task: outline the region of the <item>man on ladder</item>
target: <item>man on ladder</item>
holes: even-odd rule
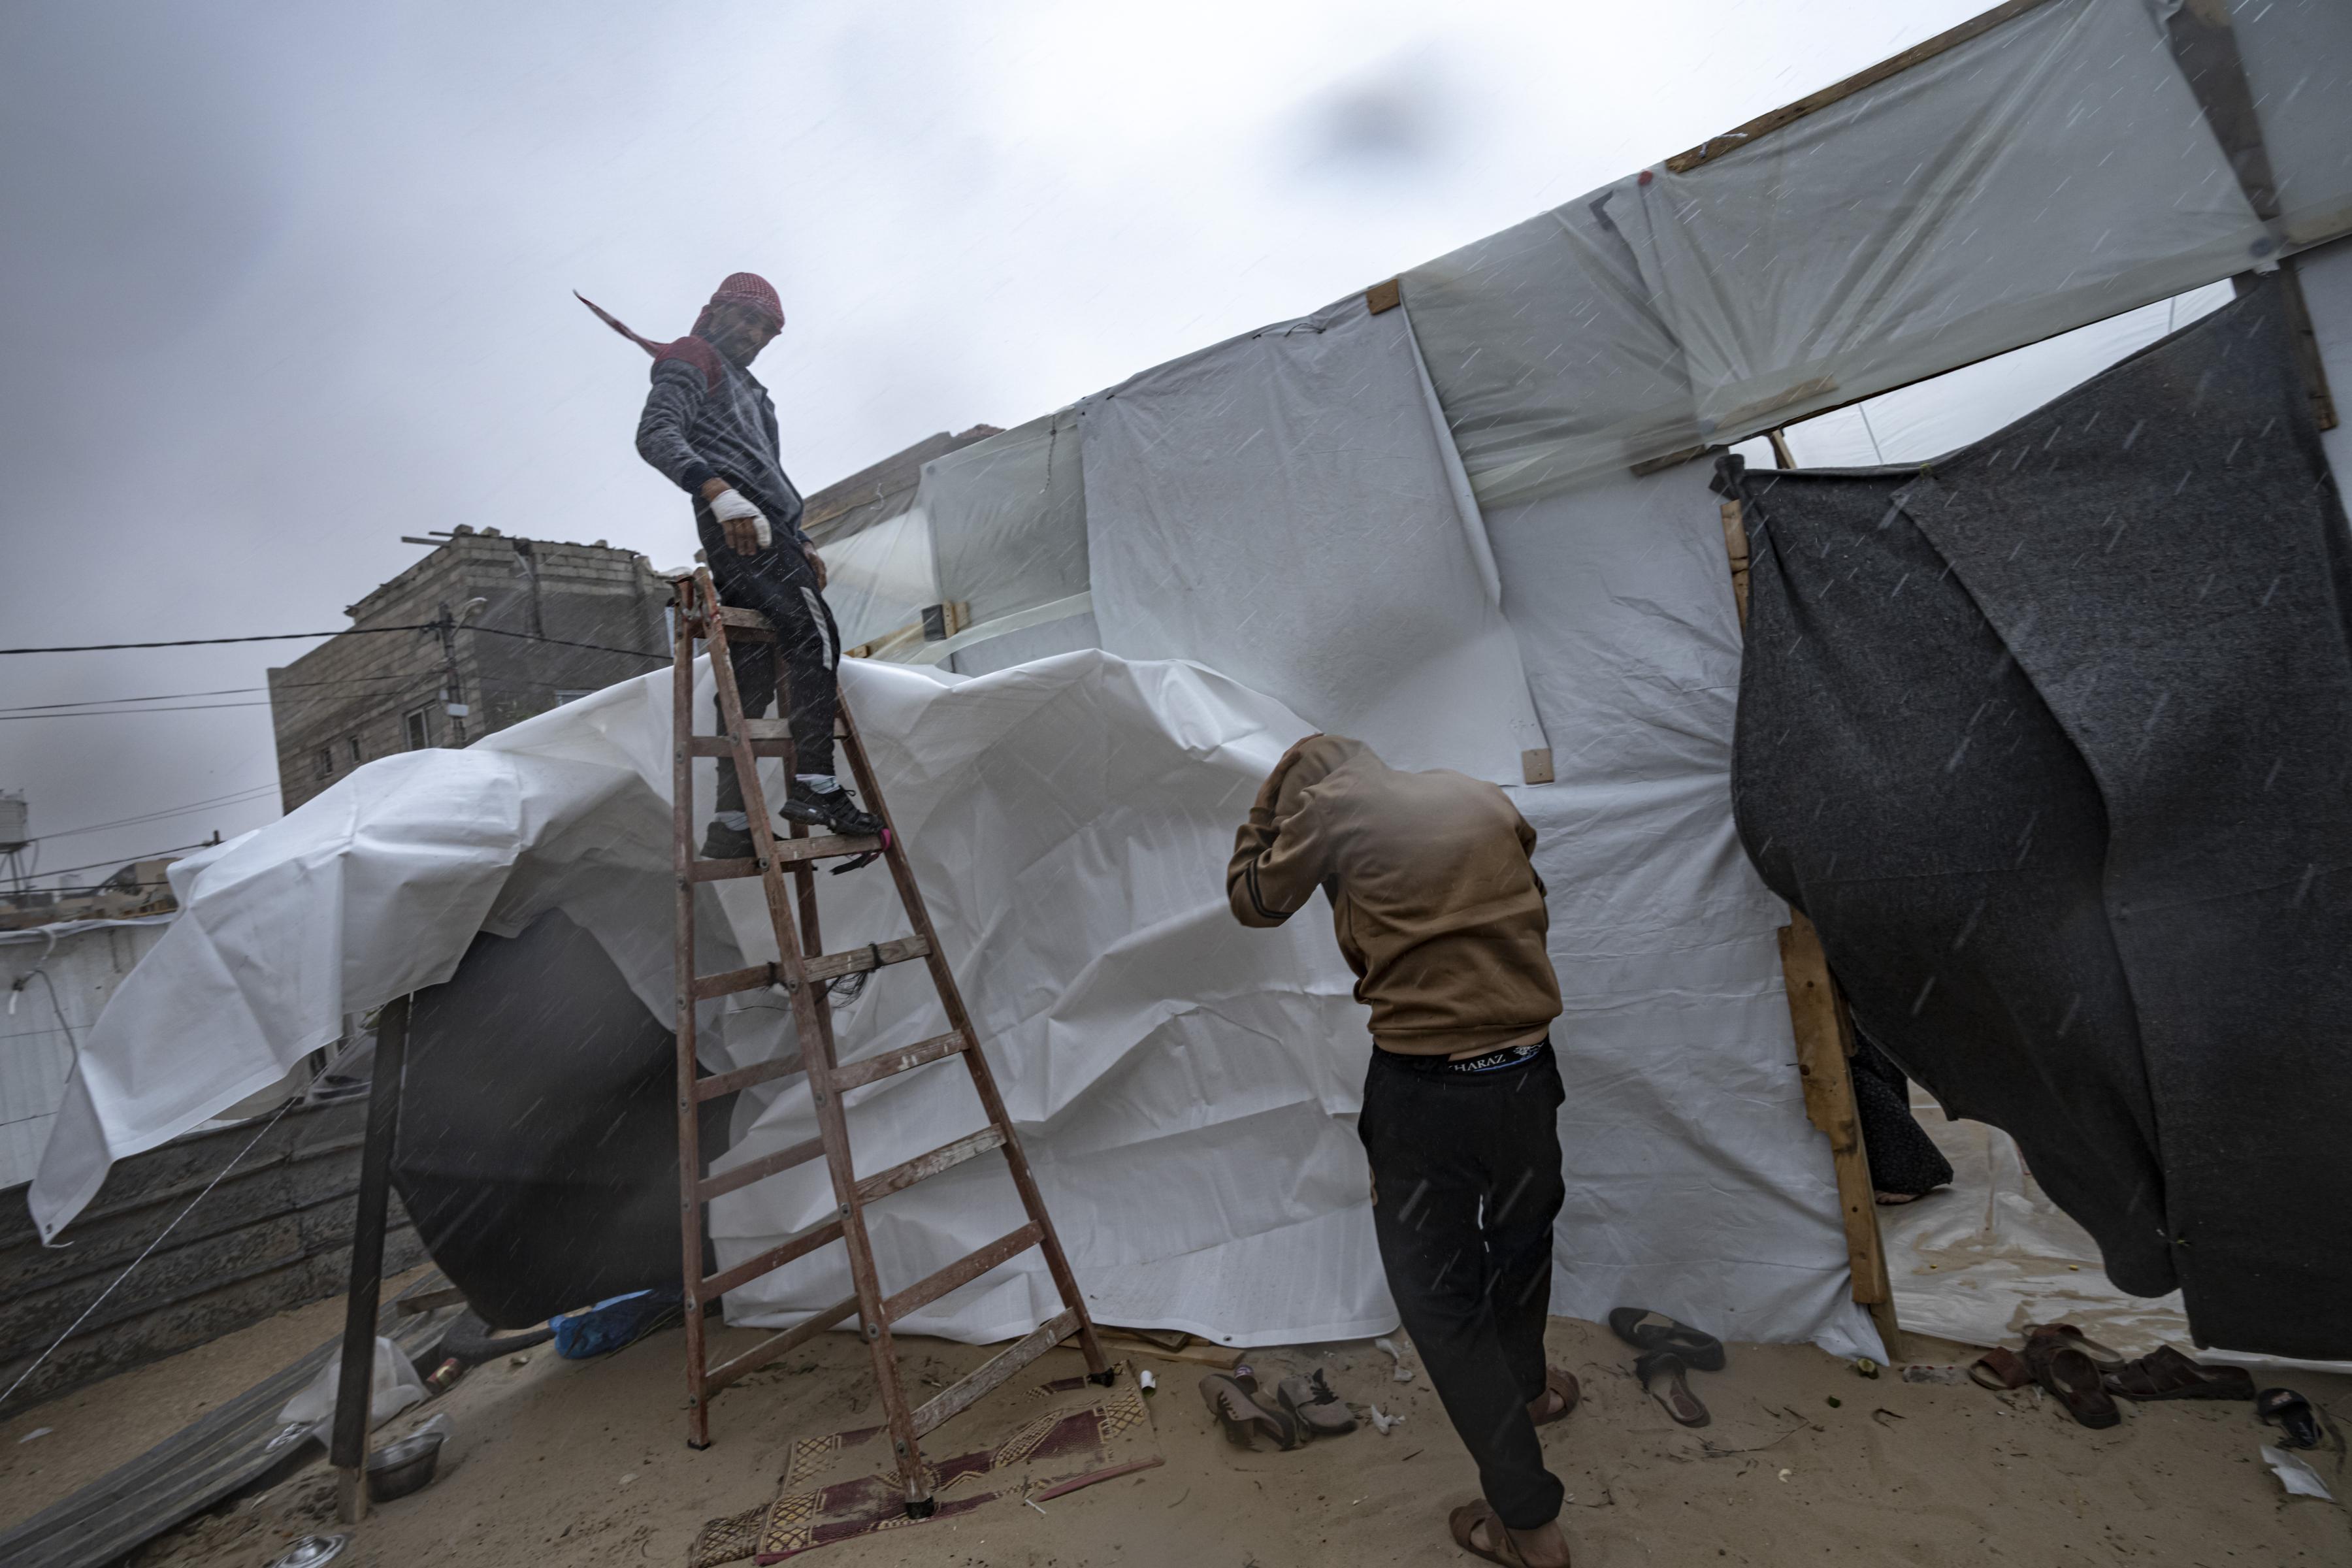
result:
[[[739,271],[719,284],[688,336],[667,343],[650,342],[583,298],[599,318],[653,355],[652,385],[635,437],[641,457],[690,495],[703,551],[725,605],[759,612],[775,630],[774,642],[743,639],[731,653],[747,717],[763,715],[776,686],[776,659],[785,661],[796,768],[778,813],[787,819],[838,835],[877,835],[881,820],[858,807],[834,774],[839,637],[823,597],[825,566],[799,525],[803,502],[781,467],[776,415],[767,391],[748,367],[782,329],[785,321],[776,289],[759,275]],[[740,859],[754,852],[741,784],[731,758],[719,758],[715,809],[701,851],[706,859]]]

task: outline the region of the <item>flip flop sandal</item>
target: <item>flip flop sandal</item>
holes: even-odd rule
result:
[[[2113,1394],[2141,1402],[2182,1399],[2253,1400],[2255,1393],[2249,1372],[2240,1366],[2204,1366],[2168,1345],[2103,1374],[2105,1390]],[[2029,1341],[2028,1354],[2031,1358],[2033,1342]]]
[[[1475,1556],[1510,1568],[1525,1568],[1525,1562],[1508,1533],[1489,1504],[1481,1500],[1454,1509],[1448,1516],[1448,1531],[1458,1548]],[[1486,1539],[1495,1545],[1491,1548],[1479,1546],[1474,1540],[1474,1533],[1481,1523],[1486,1525]]]
[[[1559,1368],[1546,1366],[1546,1393],[1529,1405],[1529,1413],[1533,1424],[1539,1426],[1563,1419],[1573,1413],[1580,1398],[1580,1388],[1574,1375]],[[1559,1395],[1559,1406],[1548,1414],[1537,1415],[1536,1411],[1547,1397]]]
[[[1268,1407],[1251,1397],[1232,1377],[1218,1373],[1202,1377],[1199,1385],[1209,1412],[1220,1422],[1228,1441],[1244,1449],[1253,1449],[1255,1432],[1262,1427],[1284,1451],[1297,1447],[1303,1439],[1297,1424],[1287,1412]]]
[[[1276,1389],[1278,1401],[1304,1432],[1316,1436],[1339,1436],[1356,1430],[1358,1423],[1355,1416],[1328,1386],[1324,1371],[1318,1368],[1311,1377],[1294,1375],[1282,1379]]]
[[[2256,1397],[2255,1407],[2259,1418],[2282,1427],[2284,1447],[2307,1449],[2318,1447],[2324,1434],[2315,1411],[2305,1396],[2287,1387],[2274,1387],[2262,1391]]]
[[[1688,1427],[1704,1427],[1711,1423],[1711,1414],[1688,1388],[1685,1363],[1673,1352],[1653,1352],[1636,1359],[1634,1370],[1645,1392],[1651,1394],[1675,1422]]]
[[[2028,1339],[2024,1356],[2041,1385],[2057,1397],[2078,1424],[2094,1428],[2110,1428],[2121,1423],[2120,1412],[2104,1384],[2100,1370],[2088,1355],[2059,1335],[2037,1335]]]
[[[2035,1381],[2035,1374],[2018,1353],[2004,1348],[1997,1348],[1988,1352],[1972,1363],[1969,1370],[1970,1379],[1981,1386],[1998,1392],[2014,1390]]]
[[[2055,1336],[2081,1351],[2104,1371],[2124,1366],[2127,1360],[2122,1353],[2087,1337],[2078,1326],[2067,1321],[2046,1325],[2029,1325],[2027,1334],[2029,1339],[2037,1335]]]
[[[1714,1336],[1649,1310],[1629,1307],[1612,1310],[1607,1320],[1610,1327],[1622,1339],[1643,1352],[1672,1352],[1692,1371],[1721,1371],[1726,1362],[1723,1343]]]

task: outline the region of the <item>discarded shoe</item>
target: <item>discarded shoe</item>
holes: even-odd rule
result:
[[[2253,1400],[2255,1393],[2249,1372],[2237,1366],[2205,1366],[2168,1345],[2156,1352],[2103,1373],[2105,1389],[2112,1394],[2141,1402],[2183,1399]],[[2032,1357],[2033,1342],[2029,1341],[2028,1356]]]
[[[2260,1418],[2282,1428],[2282,1447],[2306,1449],[2317,1447],[2324,1436],[2316,1415],[2306,1398],[2295,1391],[2284,1387],[2274,1387],[2262,1391],[2256,1397],[2256,1413]]]
[[[1608,1315],[1609,1327],[1623,1341],[1644,1352],[1670,1351],[1690,1370],[1718,1372],[1727,1363],[1724,1348],[1719,1339],[1648,1309],[1627,1307],[1612,1310]]]
[[[2122,1353],[2087,1337],[2078,1326],[2069,1321],[2044,1325],[2028,1325],[2027,1335],[2029,1339],[2038,1335],[2054,1336],[2080,1350],[2104,1370],[2121,1367],[2128,1360]]]
[[[1254,1399],[1230,1376],[1219,1373],[1203,1376],[1199,1385],[1209,1412],[1220,1422],[1227,1440],[1242,1449],[1253,1449],[1255,1431],[1262,1429],[1274,1438],[1281,1450],[1297,1448],[1303,1439],[1297,1422],[1287,1411],[1271,1408]]]
[[[2086,1353],[2061,1335],[2039,1334],[2028,1337],[2023,1358],[2041,1385],[2059,1399],[2077,1423],[2091,1428],[2107,1428],[2120,1424],[2121,1415],[2106,1387],[2103,1385],[2101,1371]]]
[[[1643,1387],[1677,1423],[1692,1428],[1710,1425],[1711,1414],[1688,1388],[1685,1363],[1672,1351],[1655,1351],[1637,1358],[1633,1368]]]
[[[2034,1382],[2034,1373],[2020,1354],[2005,1348],[1997,1348],[1988,1352],[1970,1365],[1968,1376],[1979,1385],[1997,1392],[2012,1390]]]
[[[1356,1429],[1358,1420],[1329,1387],[1324,1371],[1318,1368],[1309,1376],[1293,1375],[1281,1379],[1276,1394],[1280,1404],[1305,1432],[1316,1436],[1341,1436]]]

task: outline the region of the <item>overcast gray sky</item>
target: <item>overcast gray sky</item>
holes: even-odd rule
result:
[[[1953,25],[1987,0],[1651,0],[1646,5],[1307,3],[683,5],[656,3],[90,5],[26,0],[0,17],[0,647],[226,636],[341,626],[341,608],[418,557],[398,536],[462,524],[635,547],[667,566],[693,549],[685,504],[632,450],[646,362],[571,300],[575,286],[654,338],[679,334],[721,275],[751,268],[777,283],[792,323],[757,367],[776,395],[789,471],[812,490],[936,430],[1016,423],[1189,350],[1324,303],[1684,148]],[[0,787],[28,790],[44,873],[241,832],[278,815],[268,712],[260,691],[196,700],[257,706],[105,717],[16,718],[27,704],[249,688],[310,643],[0,658]]]

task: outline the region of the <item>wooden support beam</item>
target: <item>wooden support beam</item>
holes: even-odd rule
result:
[[[1848,1059],[1853,1041],[1850,1013],[1831,973],[1815,928],[1802,912],[1790,909],[1791,923],[1778,934],[1808,1120],[1829,1138],[1849,1258],[1853,1300],[1870,1312],[1889,1359],[1900,1360],[1903,1351]],[[1722,502],[1721,516],[1740,625],[1744,632],[1748,617],[1749,547],[1742,502],[1734,497]]]
[[[336,1402],[331,1418],[331,1459],[337,1471],[337,1509],[341,1522],[355,1523],[366,1517],[369,1504],[364,1472],[367,1452],[392,1157],[396,1141],[409,1017],[409,998],[394,997],[380,1011],[358,1192]]]

